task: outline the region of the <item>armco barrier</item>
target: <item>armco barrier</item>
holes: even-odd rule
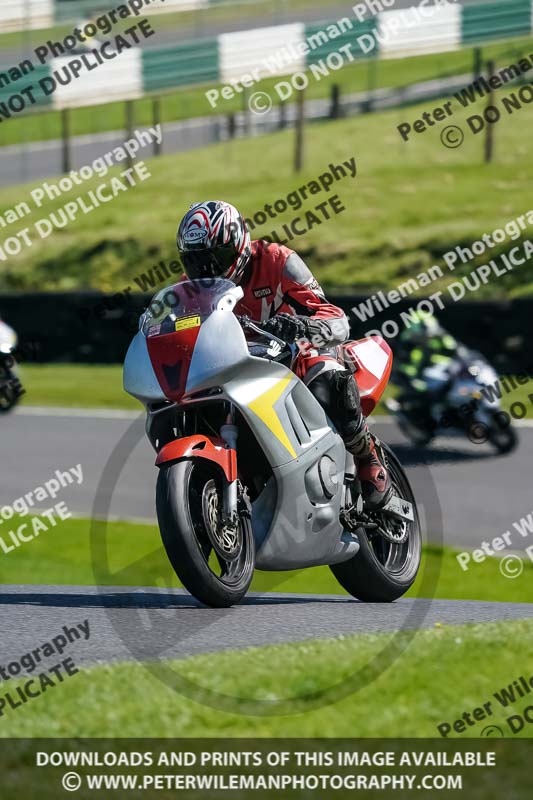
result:
[[[346,16],[339,35],[329,38],[319,36],[319,31],[335,26],[338,20],[310,24],[296,23],[221,34],[216,38],[196,40],[175,46],[162,48],[134,48],[95,70],[84,74],[66,87],[60,85],[51,98],[39,97],[40,102],[52,102],[54,109],[136,98],[146,93],[166,91],[180,87],[238,80],[257,71],[259,75],[290,75],[322,60],[350,43],[352,57],[388,59],[429,53],[454,51],[463,45],[530,34],[533,28],[533,0],[500,0],[465,7],[450,4],[436,7],[432,15],[409,18],[409,25],[400,24],[399,16],[410,13],[409,9],[384,11],[361,23],[353,16]],[[25,84],[38,85],[38,73],[31,73],[15,85],[11,83],[2,89],[1,101]],[[18,0],[0,0],[0,33],[3,15],[24,4]],[[63,65],[69,58],[60,58],[44,68],[51,71]],[[30,0],[36,15],[44,0]],[[108,0],[95,0],[92,11],[98,11],[100,3],[107,4]],[[7,72],[10,65],[5,65],[0,72]]]
[[[162,49],[149,49],[142,52],[142,79],[145,92],[158,91],[180,86],[217,81],[219,74],[219,61],[217,39],[206,39]]]
[[[51,68],[47,65],[37,65],[34,70],[23,75],[20,69],[17,71],[22,75],[18,79],[12,80],[8,85],[0,85],[0,103],[7,103],[8,100],[15,95],[20,95],[21,90],[30,85],[33,87],[33,93],[37,105],[42,106],[51,105],[53,99],[49,96],[46,96],[38,84],[40,80],[51,75]],[[0,67],[0,73],[5,71]],[[15,112],[12,116],[16,116]],[[29,106],[29,99],[27,98]]]
[[[1,0],[0,5],[0,33],[12,32],[27,29],[40,29],[49,27],[53,24],[55,8],[55,0]]]
[[[85,17],[94,17],[99,12],[107,11],[121,4],[113,0],[53,0],[55,22],[63,24],[69,22],[76,22]],[[174,13],[182,11],[189,11],[206,7],[210,4],[210,0],[151,0],[151,4],[143,9],[143,16],[162,13]],[[229,4],[233,4],[236,0],[228,0]],[[16,0],[23,3],[25,0]]]
[[[498,2],[486,3],[465,6],[462,10],[462,32],[461,36],[463,44],[485,40],[526,35],[532,31],[533,24],[532,20],[533,4],[530,0],[505,0],[505,2]]]
[[[28,28],[39,29],[49,28],[54,25],[76,24],[83,19],[90,18],[114,8],[121,4],[112,0],[0,0],[0,33],[20,31]],[[208,7],[211,2],[220,2],[220,0],[152,0],[151,4],[142,11],[144,16],[161,13],[174,13],[182,11],[189,11]],[[233,0],[228,0],[228,4],[238,4]]]
[[[39,359],[44,362],[121,363],[133,334],[137,328],[138,317],[151,299],[151,294],[130,294],[127,303],[123,302],[124,295],[103,295],[97,292],[49,293],[6,294],[0,296],[1,317],[18,331],[21,342],[40,342]],[[469,346],[482,352],[504,373],[529,366],[531,362],[530,343],[533,339],[533,299],[517,299],[512,301],[462,302],[451,305],[439,314],[441,321],[452,334]],[[406,298],[366,324],[358,322],[351,311],[353,307],[365,300],[365,296],[329,293],[327,298],[344,309],[349,316],[354,339],[360,337],[369,329],[378,328],[389,318],[397,318],[413,304],[413,298]]]
[[[356,58],[360,57],[363,58],[367,57],[361,48],[358,38],[364,35],[371,35],[376,31],[377,23],[375,17],[361,22],[357,22],[356,27],[350,30],[345,30],[336,38],[329,39],[319,35],[324,29],[324,23],[316,23],[311,25],[307,25],[305,29],[305,38],[313,45],[313,49],[307,54],[306,61],[307,65],[315,64],[324,59],[331,53],[336,52],[342,47],[349,44],[351,47],[351,54]]]

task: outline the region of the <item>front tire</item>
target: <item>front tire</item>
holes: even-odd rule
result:
[[[357,554],[349,560],[329,567],[343,588],[356,598],[365,602],[392,602],[405,594],[415,581],[421,561],[422,541],[418,511],[413,493],[402,466],[390,448],[381,442],[379,446],[386,460],[395,494],[411,503],[414,511],[414,521],[402,523],[407,528],[401,533],[405,540],[395,544],[378,532],[359,528],[357,532],[360,548]],[[372,514],[376,521],[383,520],[383,524],[393,533],[389,516],[382,515],[377,511]]]
[[[2,367],[0,370],[0,413],[7,413],[13,409],[18,403],[22,393],[21,385],[17,377],[10,371]]]
[[[240,601],[248,591],[253,575],[255,563],[255,549],[250,519],[246,513],[241,513],[235,533],[223,532],[220,526],[222,503],[223,474],[216,466],[199,459],[192,459],[165,465],[160,469],[156,491],[156,509],[161,536],[168,557],[178,577],[191,594],[206,605],[214,607],[228,607]]]
[[[409,439],[414,446],[419,447],[425,447],[429,445],[433,437],[431,433],[420,428],[410,421],[406,415],[401,412],[396,416],[398,425],[403,434]]]

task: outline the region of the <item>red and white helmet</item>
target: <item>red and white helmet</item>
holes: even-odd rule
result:
[[[177,245],[185,271],[189,279],[210,278],[218,277],[229,279],[236,283],[240,281],[251,254],[251,246],[250,235],[243,217],[235,207],[225,201],[208,201],[193,204],[180,223],[177,234]]]

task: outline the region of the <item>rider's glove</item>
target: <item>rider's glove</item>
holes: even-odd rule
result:
[[[269,320],[262,326],[265,331],[289,343],[301,338],[306,337],[307,333],[307,328],[306,321],[300,317],[286,313],[280,313]]]

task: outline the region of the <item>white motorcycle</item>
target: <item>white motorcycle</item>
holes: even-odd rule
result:
[[[143,403],[147,411],[147,434],[157,454],[158,477],[156,496],[157,517],[166,552],[180,580],[191,593],[208,606],[229,606],[245,597],[255,569],[278,571],[328,564],[343,587],[358,599],[377,602],[392,601],[404,594],[415,581],[421,558],[421,531],[416,505],[408,480],[397,458],[386,445],[377,442],[390,472],[394,495],[380,511],[366,510],[353,459],[319,403],[290,368],[298,349],[263,331],[259,325],[241,322],[233,312],[243,290],[227,280],[215,280],[209,289],[199,281],[183,281],[158,293],[140,320],[140,329],[129,347],[124,366],[124,389]],[[364,414],[370,414],[386,386],[392,365],[392,354],[384,339],[373,337],[344,344],[345,359],[351,361],[360,390]]]
[[[395,415],[402,431],[416,446],[426,446],[438,435],[466,436],[475,444],[490,443],[500,455],[509,453],[517,447],[518,441],[516,430],[511,424],[509,415],[502,411],[500,399],[491,388],[498,385],[499,379],[497,373],[480,354],[462,347],[458,357],[452,361],[428,366],[421,374],[428,391],[424,393],[424,413],[421,413],[420,401],[412,395],[401,394],[398,398],[388,400],[386,406]]]
[[[0,320],[0,413],[6,413],[14,408],[18,402],[22,394],[24,393],[17,372],[16,362],[14,356],[18,341],[18,338],[14,330],[4,322]]]

